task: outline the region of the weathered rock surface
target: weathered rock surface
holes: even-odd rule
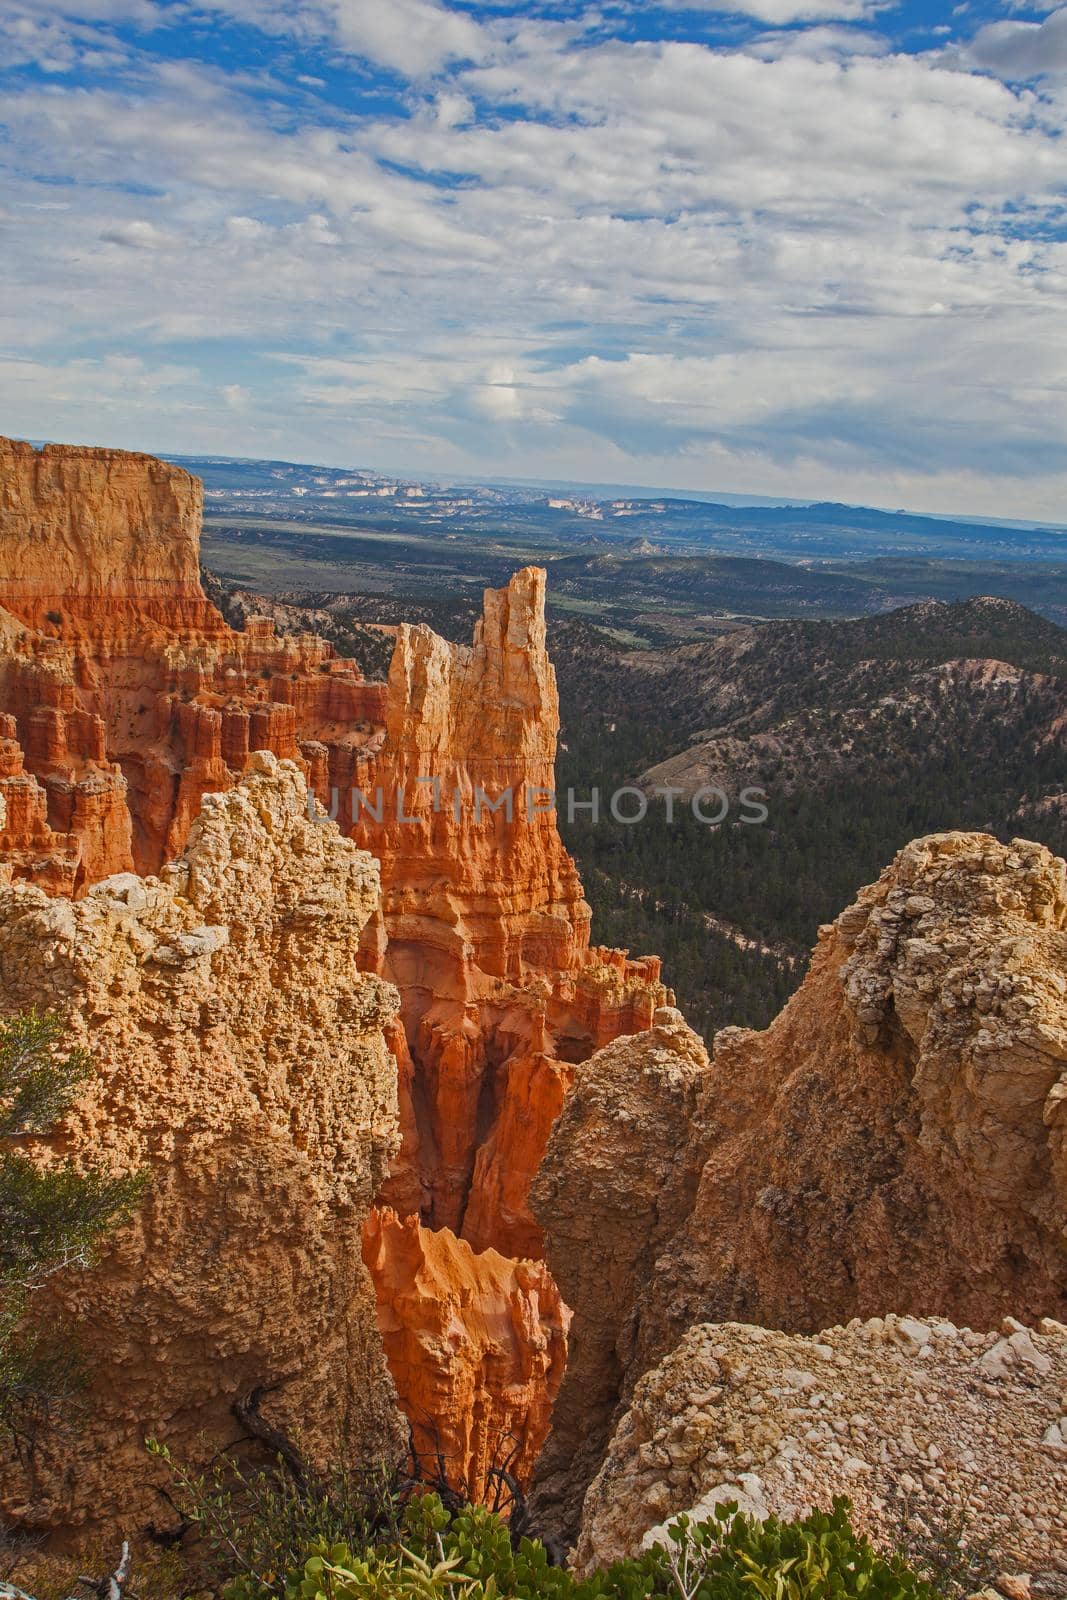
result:
[[[989,1328],[1009,1313],[1028,1321],[1067,1315],[1067,897],[1064,864],[1040,846],[1018,841],[1009,849],[986,835],[947,834],[914,841],[821,937],[807,980],[766,1033],[724,1029],[706,1066],[694,1036],[675,1023],[673,1047],[661,1029],[602,1051],[580,1068],[533,1189],[533,1210],[548,1233],[547,1259],[574,1314],[572,1364],[538,1475],[536,1499],[542,1518],[573,1536],[577,1507],[616,1406],[694,1323],[737,1321],[802,1332],[888,1311]],[[636,1224],[618,1171],[637,1175]],[[590,1433],[580,1447],[584,1395],[595,1397]],[[652,1220],[642,1215],[644,1194],[657,1200]],[[662,1058],[665,1047],[677,1056],[673,1076]]]
[[[201,589],[198,564],[202,496],[200,482],[177,467],[127,452],[49,446],[42,450],[0,438],[0,715],[0,784],[9,794],[9,817],[0,852],[18,874],[54,893],[81,894],[98,878],[124,869],[153,872],[182,849],[204,794],[228,789],[239,778],[250,750],[265,749],[298,762],[318,791],[344,780],[384,714],[385,685],[365,683],[354,663],[335,660],[331,646],[309,635],[277,639],[270,619],[252,618],[243,632],[231,630]]]
[[[408,1006],[419,997],[466,999],[479,975],[520,980],[528,972],[561,972],[574,969],[588,943],[589,917],[574,864],[561,842],[551,806],[559,716],[555,677],[545,646],[544,570],[531,567],[518,572],[505,589],[487,592],[471,648],[448,643],[423,625],[400,627],[390,669],[385,741],[368,777],[391,800],[398,786],[406,799],[406,823],[390,804],[382,824],[372,823],[374,844],[383,864],[386,921],[392,926],[392,960],[398,968],[412,942],[416,948]],[[428,964],[426,951],[436,952],[437,966]]]
[[[78,1322],[91,1382],[84,1418],[69,1434],[42,1437],[29,1483],[16,1462],[4,1463],[4,1511],[41,1527],[79,1532],[162,1515],[142,1441],[155,1434],[186,1462],[202,1460],[236,1435],[230,1405],[259,1384],[269,1388],[263,1411],[319,1458],[343,1435],[353,1452],[380,1459],[401,1443],[394,1392],[384,1366],[371,1286],[361,1263],[361,1229],[398,1139],[395,1064],[381,1033],[398,1006],[393,989],[355,965],[361,932],[379,902],[378,864],[332,828],[308,821],[305,778],[298,767],[261,752],[234,790],[206,801],[184,854],[158,877],[112,876],[72,903],[19,880],[0,888],[0,1001],[5,1011],[50,1004],[68,1020],[71,1039],[91,1048],[98,1071],[46,1150],[102,1161],[117,1172],[148,1168],[152,1183],[137,1219],[107,1243],[100,1269],[52,1280],[33,1308]]]
[[[572,1092],[553,1133],[530,1199],[548,1235],[549,1261],[567,1306],[578,1312],[571,1329],[568,1365],[549,1438],[537,1468],[537,1505],[548,1522],[563,1514],[569,1494],[576,1519],[584,1489],[600,1464],[634,1355],[643,1299],[653,1294],[658,1257],[692,1207],[701,1164],[689,1146],[699,1084],[709,1065],[706,1048],[673,1007],[656,1011],[652,1032],[618,1039],[576,1068]]]
[[[896,1547],[903,1526],[920,1546],[934,1533],[989,1552],[997,1570],[1029,1573],[1039,1594],[1067,1594],[1067,1326],[1045,1321],[1034,1331],[1011,1319],[992,1333],[972,1333],[944,1320],[889,1316],[833,1328],[810,1338],[735,1324],[693,1326],[672,1353],[640,1380],[586,1499],[576,1563],[583,1569],[630,1554],[665,1531],[661,1524],[684,1510],[701,1519],[720,1501],[733,1500],[755,1516],[798,1517],[842,1494],[853,1502],[855,1524],[883,1547]]]
[[[203,596],[198,573],[199,536],[203,499],[201,482],[182,469],[149,456],[123,451],[50,444],[39,450],[24,442],[0,438],[0,516],[4,553],[3,605],[31,627],[99,631],[152,620],[174,630],[218,631],[223,620]]]
[[[387,971],[401,990],[410,1072],[402,1072],[404,1146],[395,1199],[427,1220],[521,1255],[541,1247],[524,1198],[567,1079],[566,1066],[618,1033],[646,1027],[665,994],[654,957],[640,964],[588,948],[589,912],[549,802],[558,725],[555,677],[545,649],[544,572],[526,568],[502,591],[489,591],[472,647],[450,645],[424,626],[400,628],[388,685],[364,682],[355,664],[309,633],[275,637],[273,619],[247,614],[243,631],[232,630],[202,592],[198,570],[201,487],[189,474],[146,455],[0,441],[0,786],[8,802],[0,859],[50,893],[81,895],[93,881],[122,870],[156,871],[182,848],[205,795],[232,788],[254,749],[296,761],[319,799],[334,806],[340,826],[381,859],[385,903],[364,934],[363,965]],[[476,1160],[486,1172],[485,1192],[472,1190]]]
[[[155,874],[185,846],[207,796],[230,792],[258,750],[291,762],[348,833],[382,860],[382,905],[366,909],[359,956],[361,968],[386,974],[400,989],[403,1015],[386,1028],[400,1095],[401,1149],[380,1197],[406,1215],[517,1257],[540,1256],[542,1238],[526,1193],[577,1062],[617,1035],[642,1030],[666,997],[657,959],[589,949],[589,911],[550,804],[559,713],[554,674],[545,649],[544,572],[526,568],[504,590],[488,592],[471,647],[448,644],[424,626],[399,628],[388,684],[364,682],[357,667],[310,633],[275,637],[273,619],[246,613],[242,631],[232,629],[204,595],[198,574],[201,486],[181,470],[142,455],[0,442],[0,795],[6,802],[0,858],[16,876],[53,895],[95,900],[94,882],[134,870]],[[425,1394],[475,1392],[483,1381],[477,1329],[467,1341],[421,1340]],[[403,1236],[388,1232],[372,1259],[389,1282],[388,1251]],[[537,1341],[527,1363],[537,1375]]]
[[[426,1230],[414,1215],[402,1220],[390,1209],[375,1209],[365,1226],[364,1254],[377,1290],[379,1322],[389,1366],[405,1413],[411,1421],[414,1445],[428,1471],[433,1471],[440,1451],[451,1481],[478,1501],[494,1491],[488,1469],[505,1466],[524,1483],[543,1442],[565,1365],[567,1312],[543,1262],[509,1260],[491,1248],[477,1254],[448,1230]]]
[[[545,572],[527,567],[501,591],[485,591],[483,615],[470,648],[448,643],[424,625],[399,627],[390,673],[384,738],[360,770],[361,792],[380,818],[358,798],[351,833],[381,858],[388,946],[384,971],[398,985],[412,1068],[406,1140],[392,1201],[408,1206],[417,1191],[422,1221],[517,1255],[540,1253],[540,1233],[529,1214],[525,1194],[569,1078],[568,1066],[617,1034],[649,1027],[654,1007],[666,998],[655,957],[629,963],[621,953],[589,949],[589,913],[573,861],[561,842],[552,800],[559,716],[555,677],[545,646]],[[351,821],[351,793],[338,801]]]

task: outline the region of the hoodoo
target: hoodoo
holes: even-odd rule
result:
[[[403,1220],[387,1207],[373,1212],[364,1232],[364,1256],[374,1280],[385,1351],[422,1466],[432,1471],[440,1457],[460,1487],[477,1502],[492,1494],[491,1469],[503,1467],[525,1483],[545,1438],[565,1364],[568,1315],[544,1262],[510,1260],[491,1248],[478,1253],[447,1230],[428,1230],[412,1215]],[[452,1359],[444,1364],[433,1355],[442,1345],[453,1349]]]

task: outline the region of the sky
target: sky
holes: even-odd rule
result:
[[[441,0],[0,0],[0,433],[142,449],[321,461],[417,476],[504,475],[841,500],[938,512],[1059,520],[1067,516],[1067,9],[970,0],[956,6],[877,0],[750,0],[734,11],[696,0],[450,4]]]

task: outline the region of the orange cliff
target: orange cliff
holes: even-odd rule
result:
[[[490,591],[471,647],[449,644],[424,626],[399,628],[388,684],[370,682],[315,635],[275,636],[272,620],[250,615],[242,631],[231,629],[204,594],[198,577],[201,484],[178,467],[126,452],[0,442],[0,799],[6,800],[0,862],[48,893],[81,898],[96,880],[131,869],[154,874],[184,847],[205,795],[232,790],[256,750],[293,760],[342,828],[381,860],[382,909],[364,928],[360,965],[389,976],[401,993],[401,1016],[384,1030],[397,1064],[402,1148],[379,1199],[410,1221],[369,1223],[386,1345],[401,1394],[414,1412],[433,1400],[436,1422],[464,1457],[459,1477],[485,1472],[462,1420],[470,1395],[515,1385],[504,1374],[524,1370],[522,1404],[497,1399],[492,1417],[525,1415],[521,1460],[529,1459],[561,1369],[564,1317],[542,1268],[493,1265],[488,1254],[539,1259],[543,1239],[526,1194],[578,1063],[619,1035],[645,1031],[666,999],[657,959],[589,948],[589,910],[550,803],[559,713],[554,673],[545,648],[545,573],[526,568],[502,591]],[[467,1284],[454,1304],[466,1333],[443,1342],[432,1296],[393,1293],[417,1250],[432,1259],[431,1281]],[[552,1361],[512,1346],[549,1337]],[[486,1328],[518,1330],[490,1353]]]
[[[433,1227],[448,1227],[482,1249],[491,1245],[513,1255],[540,1256],[542,1236],[526,1205],[526,1192],[570,1081],[570,1067],[619,1034],[645,1030],[665,997],[656,957],[638,961],[589,947],[590,916],[575,866],[559,835],[552,795],[559,714],[556,684],[545,641],[545,572],[527,567],[501,591],[488,591],[471,647],[448,643],[423,625],[400,627],[390,671],[384,740],[364,769],[361,794],[333,797],[356,839],[381,858],[388,948],[385,970],[401,991],[406,1057],[400,1061],[404,1147],[385,1197]]]
[[[225,624],[203,594],[197,572],[203,495],[201,482],[182,470],[144,454],[52,444],[38,450],[24,442],[0,439],[0,515],[3,521],[4,605],[34,629],[82,631],[98,636],[106,626],[113,634],[128,626],[141,631],[149,618],[172,631],[187,629],[204,633],[225,631]]]
[[[178,467],[128,452],[61,446],[42,449],[0,438],[0,712],[5,713],[0,744],[0,781],[9,803],[0,851],[18,875],[57,893],[81,895],[92,882],[120,870],[154,871],[181,851],[204,794],[232,788],[254,748],[295,759],[318,782],[343,781],[384,711],[384,686],[365,683],[354,663],[335,660],[331,646],[312,636],[277,639],[269,619],[253,619],[241,634],[231,629],[201,590],[198,564],[202,493],[200,482]]]

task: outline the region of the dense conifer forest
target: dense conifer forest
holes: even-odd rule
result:
[[[1022,835],[1067,853],[1067,755],[1060,720],[1067,711],[1067,633],[1018,606],[1002,607],[983,616],[980,604],[847,622],[768,624],[754,662],[731,655],[722,667],[748,679],[737,694],[744,711],[730,718],[721,767],[708,781],[720,783],[733,802],[727,820],[715,828],[698,821],[684,802],[675,800],[671,822],[664,799],[651,798],[645,819],[630,826],[577,809],[571,822],[561,798],[560,826],[582,872],[599,941],[663,954],[665,975],[694,1026],[706,1034],[726,1024],[766,1026],[801,979],[820,924],[830,920],[916,836],[948,829],[976,829],[1006,840]],[[556,653],[564,708],[558,786],[585,800],[596,785],[605,797],[692,740],[719,689],[707,648],[677,651],[670,665],[653,667],[588,638],[561,640]],[[1006,694],[986,705],[979,691],[945,687],[928,676],[931,666],[978,659],[1020,667]],[[761,826],[743,821],[737,798],[746,782],[763,786],[768,818]],[[779,755],[751,757],[746,737],[773,728]]]

